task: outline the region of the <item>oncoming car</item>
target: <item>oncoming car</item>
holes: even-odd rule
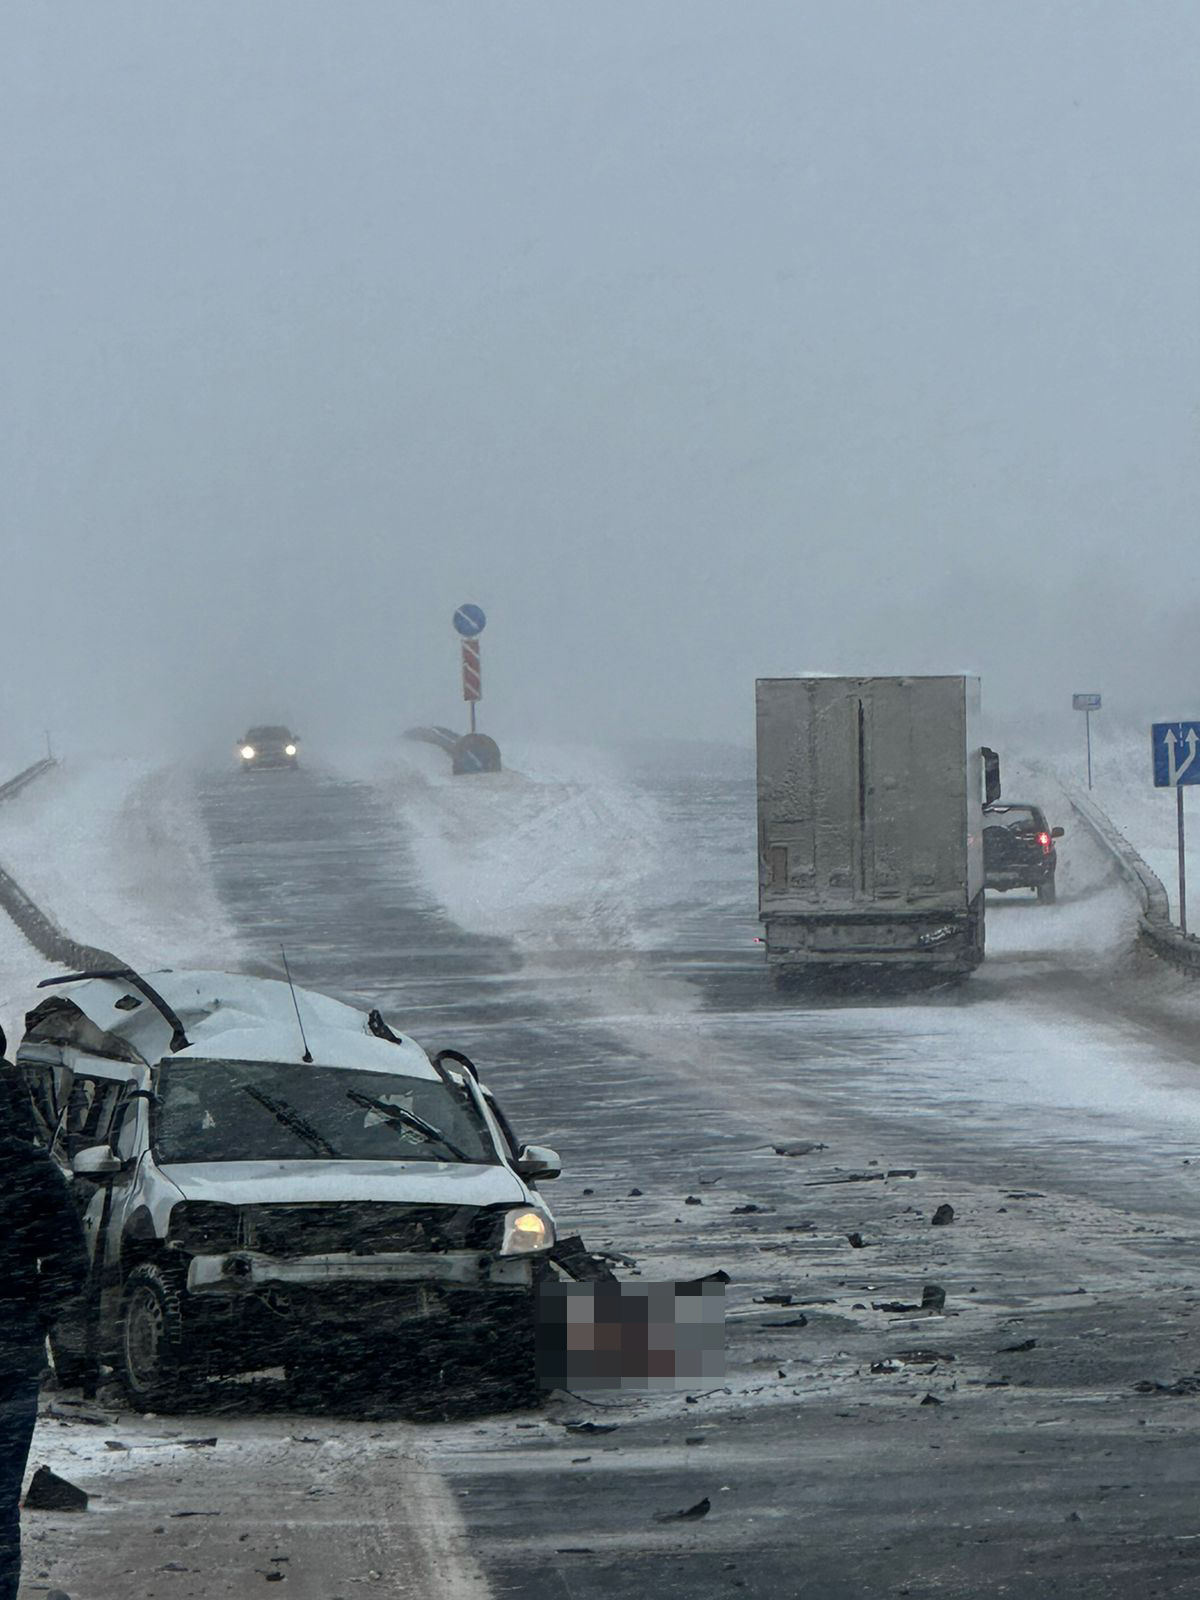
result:
[[[1062,827],[1050,828],[1040,807],[1023,803],[995,802],[985,806],[983,813],[983,846],[986,887],[1004,891],[1020,887],[1035,889],[1040,903],[1055,902],[1057,857],[1055,842],[1065,834]]]
[[[512,1393],[533,1399],[533,1298],[550,1265],[556,1225],[535,1184],[558,1175],[559,1157],[549,1148],[517,1145],[506,1118],[466,1057],[452,1051],[431,1056],[380,1018],[306,990],[269,980],[202,972],[141,974],[125,970],[46,981],[52,994],[28,1014],[17,1062],[45,1139],[76,1189],[93,1258],[85,1314],[56,1328],[51,1351],[63,1382],[79,1382],[97,1361],[114,1367],[135,1404],[153,1409],[183,1402],[211,1376],[281,1367],[299,1385],[326,1392],[349,1377],[358,1383],[433,1381],[428,1360],[440,1337],[483,1383],[503,1375]]]
[[[263,725],[250,728],[236,746],[242,770],[252,770],[267,767],[282,767],[295,769],[297,765],[299,739],[285,725]]]

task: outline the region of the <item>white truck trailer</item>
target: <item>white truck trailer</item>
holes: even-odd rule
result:
[[[979,681],[965,676],[912,677],[810,677],[759,679],[757,685],[758,819],[760,876],[759,904],[769,971],[776,978],[833,968],[869,980],[886,969],[949,976],[968,974],[984,954],[984,880],[981,807],[999,794],[998,761],[978,744]]]

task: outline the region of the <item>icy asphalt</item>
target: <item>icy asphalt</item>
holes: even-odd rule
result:
[[[446,1588],[507,1594],[536,1597],[759,1594],[779,1597],[1185,1595],[1200,1590],[1200,1521],[1194,1502],[1197,1340],[1200,1130],[1196,1015],[1182,981],[1141,966],[1131,949],[1133,906],[1081,829],[1064,842],[1063,902],[1052,911],[1015,896],[989,907],[989,963],[965,988],[880,1005],[772,997],[753,944],[752,792],[745,776],[629,774],[621,791],[637,799],[622,820],[610,782],[440,787],[411,774],[371,786],[316,772],[215,776],[201,788],[219,897],[248,963],[275,970],[283,941],[303,982],[381,1005],[426,1045],[459,1044],[478,1058],[526,1138],[558,1146],[566,1175],[548,1191],[563,1226],[634,1257],[644,1279],[729,1272],[729,1381],[718,1393],[554,1401],[542,1412],[435,1422],[225,1415],[218,1431],[244,1454],[228,1466],[239,1482],[257,1457],[288,1458],[301,1486],[304,1450],[340,1454],[381,1508],[412,1485],[440,1507]],[[130,1595],[243,1593],[223,1561],[204,1571],[205,1524],[190,1522],[182,1573],[131,1577]],[[403,1584],[364,1559],[310,1585],[285,1565],[293,1594],[435,1593],[416,1572]],[[311,1505],[298,1486],[299,1505],[253,1507],[253,1537],[312,1544]],[[615,899],[604,895],[604,850],[581,863],[569,841],[590,828],[632,864]],[[901,1315],[874,1304],[919,1301],[926,1283],[946,1290],[942,1315]],[[176,1497],[196,1492],[194,1456],[178,1452]],[[238,1516],[234,1483],[217,1496],[226,1543]],[[712,1510],[696,1522],[655,1520],[708,1497]],[[618,1424],[602,1435],[568,1430],[577,1420]],[[932,1212],[952,1204],[954,1224],[931,1229]]]

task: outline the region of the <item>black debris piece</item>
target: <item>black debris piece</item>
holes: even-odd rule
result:
[[[700,1446],[709,1442],[705,1436],[687,1436],[684,1443],[689,1446]]]
[[[818,1142],[799,1142],[783,1146],[777,1145],[773,1146],[774,1151],[777,1155],[795,1158],[826,1149],[828,1145]]]
[[[86,1511],[89,1501],[88,1493],[41,1465],[34,1474],[24,1500],[25,1509],[33,1510],[77,1512]]]
[[[803,1327],[808,1325],[808,1319],[805,1315],[801,1314],[791,1319],[768,1322],[761,1324],[764,1328],[780,1328]]]
[[[1134,1385],[1135,1392],[1147,1394],[1156,1393],[1180,1396],[1194,1395],[1200,1392],[1200,1375],[1182,1376],[1172,1383],[1165,1383],[1153,1380],[1142,1380]]]
[[[713,1272],[691,1281],[697,1283],[703,1283],[707,1282],[729,1284],[732,1280],[729,1274],[722,1269],[718,1269]]]
[[[851,1173],[820,1180],[808,1180],[804,1186],[826,1186],[875,1181],[883,1181],[885,1177],[884,1171],[865,1173]]]
[[[1044,1193],[1037,1191],[1014,1191],[1006,1194],[1004,1198],[1012,1200],[1018,1200],[1038,1198],[1045,1198]]]
[[[559,1240],[549,1252],[550,1258],[574,1280],[580,1282],[615,1281],[615,1275],[603,1260],[588,1251],[579,1235],[573,1235]]]
[[[684,1204],[693,1206],[702,1205],[703,1203],[702,1198],[690,1195],[685,1198]]]
[[[185,1439],[179,1442],[184,1446],[191,1448],[202,1448],[215,1447],[219,1439],[215,1436],[208,1437]]]
[[[941,1406],[943,1401],[931,1393],[926,1393],[920,1403],[923,1406]]]
[[[847,1235],[848,1242],[853,1248],[860,1249],[865,1247],[865,1242],[860,1232],[853,1232]]]
[[[590,1187],[586,1187],[581,1192],[583,1196],[593,1196],[595,1191]]]
[[[197,1510],[184,1510],[171,1513],[168,1515],[174,1519],[180,1519],[196,1517],[213,1517],[222,1515],[222,1512],[218,1510],[209,1510],[205,1511]]]
[[[643,1191],[639,1187],[634,1187],[629,1192],[629,1197],[640,1197],[643,1195]]]
[[[593,1547],[556,1547],[556,1553],[563,1554],[586,1554],[590,1555],[594,1553]]]
[[[127,1452],[130,1447],[126,1444],[117,1440],[105,1440],[106,1450],[118,1452]]]
[[[910,1178],[916,1178],[917,1174],[917,1169],[888,1169],[886,1173],[886,1177],[891,1178],[895,1177]]]
[[[670,1522],[678,1520],[697,1520],[707,1515],[711,1507],[711,1501],[707,1495],[700,1501],[688,1508],[671,1512],[659,1513],[655,1514],[655,1520],[659,1522]]]
[[[1001,1347],[1000,1353],[1017,1353],[1030,1351],[1037,1346],[1037,1338],[1029,1338],[1021,1342],[1005,1347]]]
[[[589,1435],[607,1434],[617,1430],[619,1425],[615,1423],[598,1423],[589,1420],[580,1422],[568,1422],[563,1425],[568,1432]]]
[[[754,1203],[748,1203],[733,1207],[730,1214],[739,1215],[765,1213],[771,1209]]]
[[[937,1207],[931,1219],[931,1226],[937,1227],[951,1225],[955,1219],[955,1213],[953,1207],[946,1202]]]
[[[883,1302],[871,1302],[871,1309],[895,1314],[912,1313],[921,1309],[919,1304],[895,1301],[887,1301]]]
[[[790,1293],[776,1292],[778,1293],[767,1293],[759,1297],[755,1297],[755,1303],[788,1306],[792,1305],[795,1297]]]
[[[941,1287],[935,1284],[923,1285],[921,1309],[939,1311],[944,1308],[946,1300],[946,1291]]]
[[[872,1374],[892,1374],[902,1370],[902,1363],[894,1358],[888,1358],[871,1363],[869,1370]]]
[[[896,1358],[908,1364],[919,1365],[942,1362],[952,1362],[956,1359],[953,1353],[926,1349],[912,1349],[898,1352]]]

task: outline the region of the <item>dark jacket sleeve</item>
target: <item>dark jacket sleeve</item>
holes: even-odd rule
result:
[[[4,1252],[18,1278],[26,1278],[41,1322],[48,1327],[83,1290],[88,1270],[88,1255],[81,1223],[65,1182],[51,1158],[43,1151],[23,1141],[6,1140],[0,1148],[0,1160],[3,1164],[8,1235]]]
[[[88,1256],[85,1237],[77,1208],[71,1197],[65,1181],[48,1157],[44,1159],[43,1174],[45,1203],[36,1237],[39,1262],[39,1305],[44,1320],[49,1324],[56,1320],[69,1303],[81,1295],[88,1275]]]

